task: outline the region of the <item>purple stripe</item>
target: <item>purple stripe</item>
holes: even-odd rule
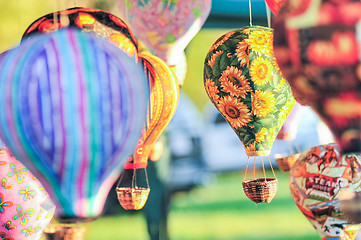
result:
[[[84,89],[84,79],[83,75],[84,71],[81,63],[86,59],[82,59],[78,56],[82,56],[81,52],[79,52],[80,47],[78,46],[74,36],[74,32],[69,32],[69,39],[75,53],[74,55],[77,72],[77,76],[76,80],[79,81],[79,93],[78,97],[80,109],[79,108],[80,114],[80,129],[81,141],[82,145],[80,150],[82,154],[81,158],[81,162],[79,171],[79,175],[77,180],[78,184],[78,189],[77,193],[79,194],[79,199],[83,199],[84,197],[85,180],[86,170],[88,166],[87,159],[88,159],[87,144],[87,138],[86,134],[87,130],[85,124],[86,123],[85,110],[84,108],[89,105],[84,101],[85,95],[85,91],[88,89]]]
[[[61,96],[63,91],[61,81],[62,83],[62,72],[60,69],[60,61],[59,56],[62,55],[58,52],[58,48],[55,43],[52,39],[51,44],[51,45],[55,53],[54,55],[55,55],[57,65],[56,74],[58,78],[57,81],[59,96],[59,103],[60,119],[60,126],[61,130],[57,130],[62,132],[62,139],[61,156],[59,156],[60,160],[60,162],[58,176],[61,182],[64,176],[65,163],[66,159],[65,160],[67,148],[66,139],[66,135],[64,129],[65,129],[64,118],[64,109],[63,99]]]

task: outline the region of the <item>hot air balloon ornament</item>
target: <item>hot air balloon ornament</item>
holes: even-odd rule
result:
[[[343,210],[340,197],[343,191],[361,192],[361,157],[359,153],[353,153],[341,155],[335,144],[329,144],[314,147],[302,154],[291,169],[289,180],[291,195],[297,206],[318,232],[320,236],[323,240],[334,239],[350,240],[354,239],[358,230],[360,229],[361,225],[350,221]]]
[[[75,222],[92,220],[101,214],[109,191],[121,172],[124,163],[135,147],[146,118],[146,105],[149,98],[146,81],[141,68],[132,58],[118,48],[104,40],[72,28],[66,28],[47,34],[39,34],[23,41],[19,46],[0,55],[0,83],[1,87],[0,108],[5,110],[0,117],[0,135],[9,148],[42,182],[57,206],[57,216],[61,222]]]
[[[275,56],[283,74],[292,87],[296,100],[302,104],[311,106],[324,121],[332,132],[343,153],[356,152],[361,152],[361,116],[360,112],[361,100],[361,83],[360,38],[361,2],[357,0],[340,1],[328,0],[321,1],[315,0],[302,1],[290,0],[285,3],[278,16],[274,18],[273,24],[275,31],[274,43],[275,47]]]
[[[277,16],[281,8],[285,2],[287,0],[265,0],[266,3],[268,7],[269,7],[273,14],[275,14]]]
[[[133,169],[131,182],[131,186],[125,186],[122,182],[122,176],[119,181],[116,190],[120,204],[127,210],[138,210],[143,207],[148,197],[150,189],[146,172],[149,157],[154,144],[170,121],[174,115],[180,95],[177,78],[175,74],[164,61],[148,52],[144,51],[139,53],[140,60],[142,64],[148,80],[150,92],[150,102],[148,106],[147,120],[140,139],[132,155],[128,160],[124,167],[126,169]],[[137,180],[137,169],[144,169],[145,173],[146,184],[145,187],[138,187]]]
[[[264,156],[269,156],[272,145],[281,127],[295,103],[290,87],[281,74],[273,56],[273,36],[272,29],[258,26],[251,26],[229,32],[222,36],[213,44],[206,57],[204,67],[204,83],[207,94],[214,105],[230,125],[244,145],[249,160],[249,156],[262,156],[262,164]],[[257,203],[271,201],[277,192],[278,181],[275,174],[273,178],[266,178],[264,166],[264,178],[246,180],[248,165],[248,160],[243,187],[246,194],[251,200]]]
[[[143,42],[150,52],[163,60],[172,68],[182,68],[184,51],[188,44],[199,31],[209,15],[211,8],[211,0],[194,0],[190,1],[186,0],[146,0],[142,1],[136,0],[118,0],[121,17],[128,23],[137,39]],[[183,79],[179,79],[180,85]],[[180,69],[175,71],[182,71]]]
[[[72,8],[47,14],[39,18],[29,25],[29,26],[24,33],[22,38],[26,39],[40,33],[50,33],[66,27],[71,27],[80,29],[83,31],[95,34],[113,44],[124,51],[129,56],[137,60],[137,42],[126,23],[116,16],[108,12],[102,10],[78,7],[75,8]]]
[[[1,226],[0,235],[1,239],[23,239],[36,240],[40,238],[45,228],[51,221],[55,212],[55,206],[51,201],[46,191],[43,186],[21,162],[16,159],[6,147],[0,147],[0,176],[1,180],[0,195],[0,228]]]

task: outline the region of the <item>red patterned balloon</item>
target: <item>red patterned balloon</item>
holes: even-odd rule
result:
[[[314,147],[302,154],[293,166],[290,172],[290,188],[292,197],[297,206],[318,232],[323,240],[350,240],[354,239],[357,232],[360,228],[360,224],[354,224],[350,222],[342,210],[339,197],[343,189],[346,189],[357,192],[361,191],[361,155],[353,153],[344,155],[340,155],[334,144]]]
[[[291,85],[296,100],[302,104],[309,105],[320,115],[331,130],[344,153],[361,152],[361,57],[361,40],[360,36],[361,32],[360,20],[361,4],[360,0],[349,0],[345,1],[333,0],[310,0],[306,1],[290,0],[285,3],[278,16],[274,18],[274,42],[275,56],[282,72]]]
[[[272,12],[276,15],[278,15],[280,9],[286,0],[265,0],[268,6]]]

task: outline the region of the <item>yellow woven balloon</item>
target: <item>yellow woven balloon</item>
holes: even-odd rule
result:
[[[154,144],[166,127],[174,115],[178,102],[180,93],[178,81],[175,74],[164,61],[146,51],[141,51],[139,56],[148,77],[150,88],[150,105],[148,109],[148,113],[146,125],[130,160],[124,167],[128,169],[133,168],[145,168],[147,165],[148,158]]]

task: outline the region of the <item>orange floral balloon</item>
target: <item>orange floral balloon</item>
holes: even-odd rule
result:
[[[137,59],[137,42],[129,28],[122,20],[110,13],[98,9],[80,8],[72,8],[66,10],[50,13],[41,17],[33,22],[24,33],[23,39],[30,38],[33,34],[42,33],[49,33],[65,27],[71,27],[81,29],[82,31],[91,32],[115,45],[122,50],[129,56]]]

